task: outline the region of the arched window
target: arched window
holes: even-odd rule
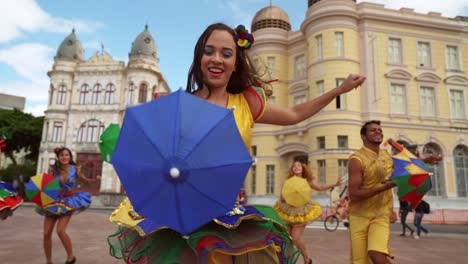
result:
[[[101,102],[102,86],[98,83],[94,86],[93,90],[91,104],[100,104]]]
[[[89,86],[87,84],[83,84],[80,89],[80,91],[79,104],[84,104],[82,105],[88,104],[89,89]]]
[[[57,95],[57,101],[56,103],[60,105],[64,105],[66,101],[66,93],[67,93],[65,85],[61,84],[60,86],[59,84]]]
[[[99,138],[102,133],[104,129],[104,124],[98,120],[94,119],[92,119],[83,123],[80,127],[78,131],[77,140],[78,143],[95,143],[99,141]]]
[[[145,103],[147,100],[147,85],[143,83],[140,85],[139,92],[138,103]]]
[[[455,171],[457,187],[457,197],[468,197],[468,147],[462,145],[458,145],[454,150],[453,157],[454,155]]]
[[[104,104],[113,104],[115,99],[114,100],[115,91],[115,87],[112,83],[108,83],[106,87],[104,97]]]
[[[52,103],[53,95],[54,87],[51,83],[49,93],[49,103],[47,104],[51,105]]]
[[[432,189],[428,193],[428,195],[435,196],[446,196],[445,183],[444,179],[445,179],[443,163],[442,162],[436,165],[427,165],[430,173],[432,173],[431,179],[432,181]],[[441,148],[437,144],[433,143],[427,143],[423,149],[422,156],[433,155],[442,155]]]
[[[135,92],[136,88],[134,84],[135,83],[130,83],[129,85],[127,97],[127,101],[126,105],[132,105],[134,101]]]

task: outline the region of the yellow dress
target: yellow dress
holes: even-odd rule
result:
[[[265,206],[244,206],[244,212],[233,210],[234,213],[219,217],[186,237],[166,227],[156,227],[149,232],[143,231],[148,229],[144,218],[134,211],[130,201],[127,197],[110,216],[110,221],[120,226],[119,230],[108,238],[111,253],[114,257],[123,259],[128,263],[139,263],[143,261],[147,263],[213,263],[220,264],[225,263],[227,259],[233,260],[237,263],[295,263],[299,255],[299,251],[295,248],[284,224],[279,217],[275,214],[273,209]],[[244,93],[229,95],[227,108],[233,108],[235,120],[241,136],[247,148],[250,149],[252,128],[255,122]],[[260,118],[264,110],[263,108],[256,118]],[[252,87],[247,92],[255,92]]]

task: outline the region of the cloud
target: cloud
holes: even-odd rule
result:
[[[24,32],[44,32],[65,33],[69,33],[73,27],[80,32],[92,32],[104,25],[100,22],[83,20],[79,19],[68,19],[51,16],[41,8],[35,0],[17,0],[13,1],[1,1],[0,4],[0,16],[0,43],[5,43],[20,37]]]
[[[395,9],[399,9],[402,7],[413,8],[416,12],[424,14],[430,12],[440,12],[443,16],[448,17],[455,17],[459,15],[463,15],[464,9],[468,8],[468,2],[465,0],[457,0],[435,1],[430,1],[430,3],[426,0],[413,0],[409,1],[405,0],[368,0],[362,1],[362,0],[358,2],[372,2],[377,3],[384,4],[386,8]]]
[[[0,51],[0,63],[6,63],[11,67],[24,79],[20,81],[0,82],[0,93],[2,93],[24,97],[26,98],[25,112],[31,113],[36,116],[40,115],[44,115],[44,111],[47,107],[49,80],[47,73],[53,63],[51,58],[54,50],[47,46],[35,43],[27,43],[14,46]]]
[[[53,53],[54,49],[44,45],[35,43],[26,43],[10,47],[7,49],[0,50],[0,63],[2,62],[7,64],[13,68],[18,74],[34,83],[48,83],[48,78],[46,74],[53,64],[51,57]]]

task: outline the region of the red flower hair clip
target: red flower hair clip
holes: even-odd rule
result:
[[[238,25],[234,30],[236,35],[235,38],[235,40],[238,46],[242,48],[249,49],[254,42],[254,39],[253,34],[250,34],[244,25]]]

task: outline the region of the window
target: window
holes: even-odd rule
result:
[[[104,104],[112,104],[114,103],[115,87],[112,83],[109,83],[106,87],[104,97]]]
[[[342,94],[336,97],[336,109],[346,109],[346,95],[344,94]],[[338,87],[343,83],[345,79],[343,79],[339,78],[341,79],[336,79],[336,87]]]
[[[252,156],[255,156],[253,157],[257,156],[257,146],[256,145],[252,145],[251,148]]]
[[[421,113],[423,116],[434,117],[435,115],[435,92],[433,87],[421,87],[420,92],[421,90]]]
[[[390,38],[388,44],[388,62],[392,64],[402,64],[402,44],[401,39],[394,38]]]
[[[96,84],[93,89],[92,97],[91,100],[91,104],[100,104],[101,102],[102,86],[100,84]]]
[[[251,170],[251,176],[252,174],[251,183],[251,194],[256,194],[256,165],[252,165]]]
[[[317,145],[319,149],[325,149],[326,147],[325,141],[325,137],[324,136],[320,136],[318,137],[317,138]]]
[[[338,136],[338,148],[341,149],[347,149],[348,147],[348,136]]]
[[[130,82],[127,96],[127,101],[126,105],[133,105],[135,93],[136,88],[134,84]]]
[[[459,60],[458,47],[456,46],[450,46],[450,45],[446,47],[446,61],[447,69],[456,70],[460,70],[460,64]]]
[[[266,165],[266,194],[274,194],[275,178],[275,166],[273,165]]]
[[[451,114],[452,118],[457,119],[464,119],[465,117],[465,111],[464,104],[463,91],[459,90],[450,90],[450,102]]]
[[[88,104],[88,97],[90,90],[88,85],[86,84],[84,84],[81,86],[79,100],[79,104],[84,104],[82,105]]]
[[[342,32],[335,32],[335,40],[336,56],[339,57],[343,57],[344,55],[344,33]]]
[[[393,114],[406,114],[406,99],[405,86],[401,84],[396,84],[392,83],[391,85],[390,92],[390,112]]]
[[[319,96],[324,94],[325,91],[324,82],[325,81],[321,80],[316,82],[318,93]]]
[[[58,142],[62,141],[62,134],[63,126],[63,122],[58,122],[56,121],[52,124],[54,125],[52,135],[52,142]]]
[[[91,143],[98,142],[100,136],[104,130],[104,124],[98,120],[93,119],[85,122],[81,125],[78,131],[77,138],[77,142],[80,143],[86,142],[87,143]]]
[[[317,57],[320,61],[323,57],[323,53],[322,42],[322,35],[319,35],[315,37],[316,41],[317,55]]]
[[[139,94],[138,103],[145,103],[147,100],[147,85],[143,83],[143,84],[140,85]]]
[[[44,132],[42,136],[43,136],[43,141],[47,142],[48,140],[48,135],[49,125],[49,121],[48,121],[44,123],[44,130],[43,130]]]
[[[64,105],[66,101],[66,89],[65,85],[61,84],[58,88],[57,99],[57,104],[62,105]]]
[[[295,58],[295,70],[294,68],[295,78],[297,79],[301,79],[306,77],[306,64],[305,57],[304,55],[300,55]]]
[[[423,67],[432,67],[431,52],[430,43],[426,42],[418,42],[417,52],[418,60],[418,66]]]
[[[339,159],[338,162],[338,177],[343,178],[341,177],[346,177],[348,173],[348,160],[346,159]]]
[[[54,88],[52,84],[50,85],[49,94],[49,99],[48,104],[51,105],[52,103]]]
[[[271,78],[273,78],[275,75],[276,59],[275,57],[267,57],[267,67]]]
[[[296,105],[298,105],[306,102],[306,97],[305,95],[301,95],[299,96],[295,96],[293,100],[293,104]]]
[[[318,167],[318,172],[319,184],[322,185],[326,184],[326,161],[324,160],[319,160],[317,161]]]

